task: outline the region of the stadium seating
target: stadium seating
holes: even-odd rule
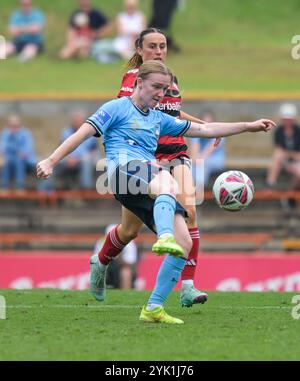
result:
[[[101,200],[114,199],[114,196],[111,194],[100,194],[95,191],[78,190],[80,191],[60,191],[50,192],[26,191],[22,193],[13,191],[5,192],[0,194],[0,200],[32,200],[40,202],[47,200],[54,200],[58,203],[58,200]],[[259,190],[255,192],[255,199],[268,201],[269,200],[279,200],[282,198],[294,198],[300,201],[300,191],[276,190]],[[205,191],[205,200],[212,200],[212,195],[210,191]]]
[[[9,232],[7,233],[0,233],[0,240],[2,248],[13,249],[24,243],[32,243],[36,244],[38,243],[59,244],[63,243],[69,246],[74,246],[75,243],[88,244],[93,245],[98,239],[103,238],[100,234],[92,233],[91,234],[87,233],[83,234],[71,233],[67,234],[63,233],[58,234],[56,233],[13,233]],[[272,238],[271,234],[267,233],[242,233],[238,234],[234,233],[229,234],[221,233],[209,233],[201,235],[201,242],[219,242],[224,243],[228,242],[253,243],[257,249],[261,249],[265,243],[271,240]],[[136,243],[148,244],[151,245],[155,242],[155,238],[154,234],[148,233],[141,233],[136,239]]]
[[[60,191],[49,193],[44,193],[33,191],[28,191],[21,194],[16,192],[0,193],[0,205],[3,216],[0,220],[0,250],[34,249],[92,250],[96,241],[103,236],[107,224],[120,221],[120,207],[111,194],[101,195],[94,191]],[[288,213],[281,208],[281,200],[292,197],[300,201],[300,192],[258,190],[255,194],[255,202],[245,211],[233,214],[219,209],[212,200],[211,191],[205,191],[205,202],[197,208],[201,237],[201,249],[210,252],[219,252],[223,250],[237,251],[242,250],[252,251],[267,250],[289,250],[300,249],[300,240],[294,239],[297,235],[298,224],[293,222],[297,216],[297,211],[292,211]],[[149,250],[154,241],[155,236],[144,228],[137,240],[141,250]],[[291,230],[286,229],[290,224]]]

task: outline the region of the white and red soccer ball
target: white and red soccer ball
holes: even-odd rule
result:
[[[214,199],[219,206],[219,207],[229,211],[238,211],[243,209],[247,207],[251,202],[253,198],[254,192],[254,187],[252,182],[250,178],[244,173],[240,171],[236,170],[232,170],[223,173],[217,177],[214,183],[212,191]]]

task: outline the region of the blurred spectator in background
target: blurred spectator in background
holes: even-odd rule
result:
[[[114,43],[115,48],[122,58],[126,60],[130,59],[134,53],[135,49],[135,41],[142,30],[146,29],[146,17],[142,12],[138,10],[139,2],[138,0],[124,0],[124,5],[125,11],[118,14],[116,18],[117,37],[115,38]]]
[[[192,162],[192,170],[193,176],[197,190],[201,190],[204,185],[205,189],[208,185],[211,175],[218,173],[224,170],[225,166],[225,141],[223,137],[217,146],[215,145],[216,139],[194,138],[190,140],[190,150]],[[213,112],[209,111],[205,111],[199,118],[208,123],[214,122],[214,116]]]
[[[14,182],[14,188],[19,191],[24,191],[25,187],[25,180],[26,172],[28,171],[32,172],[36,164],[36,158],[33,139],[31,131],[23,126],[20,117],[17,115],[10,115],[7,120],[7,125],[2,132],[0,136],[0,153],[3,157],[3,166],[1,174],[1,186],[2,190],[8,190],[11,186],[12,179]]]
[[[138,250],[136,245],[134,241],[132,241],[126,245],[119,256],[112,262],[108,269],[107,278],[107,284],[115,288],[128,289],[134,288],[135,272],[138,259]],[[97,241],[94,250],[94,254],[98,255],[104,243],[104,237]],[[105,232],[105,236],[113,229],[118,225],[115,224],[111,224],[106,227]]]
[[[296,121],[297,117],[297,109],[295,105],[291,103],[283,103],[280,107],[279,111],[280,123],[276,129],[274,135],[274,149],[270,167],[269,167],[266,180],[268,188],[273,188],[276,186],[278,178],[282,170],[292,175],[291,184],[291,189],[295,189],[299,186],[300,178],[300,128]]]
[[[78,0],[79,5],[79,9],[72,13],[69,22],[69,26],[66,38],[66,44],[62,49],[59,55],[61,59],[68,59],[75,57],[85,58],[89,56],[91,51],[92,46],[95,41],[104,37],[112,32],[113,28],[113,24],[109,21],[105,15],[98,10],[93,8],[90,0]]]
[[[125,11],[118,14],[116,18],[117,37],[108,39],[103,39],[96,41],[92,48],[91,55],[99,62],[105,64],[109,64],[122,59],[128,60],[133,55],[135,48],[135,41],[139,34],[146,26],[146,19],[143,13],[138,10],[138,0],[125,0],[124,3]]]
[[[57,171],[57,175],[61,177],[64,182],[64,189],[84,189],[86,190],[94,188],[94,176],[96,169],[96,164],[99,158],[99,150],[97,138],[91,137],[78,146],[76,150],[75,150],[64,159]],[[85,121],[86,117],[85,113],[82,111],[76,111],[71,114],[70,121],[70,125],[64,128],[61,135],[61,142],[65,141],[68,137],[78,130]]]
[[[151,19],[149,23],[149,27],[153,27],[162,30],[165,34],[167,38],[167,43],[168,49],[177,53],[181,51],[180,50],[179,46],[174,42],[174,38],[172,37],[170,28],[172,19],[174,12],[178,5],[178,0],[152,0],[152,15]]]
[[[33,58],[43,50],[44,39],[43,32],[45,24],[45,20],[43,12],[40,10],[32,7],[31,0],[20,0],[20,9],[13,12],[10,18],[9,27],[9,31],[12,41],[7,43],[6,52],[7,57],[18,52],[20,62],[25,62]]]

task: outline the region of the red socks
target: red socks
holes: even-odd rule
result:
[[[106,238],[102,248],[98,254],[99,260],[102,264],[107,265],[111,262],[110,261],[120,253],[126,245],[120,240],[118,236],[117,230],[117,226],[109,232]]]
[[[189,231],[193,244],[184,268],[181,275],[181,279],[184,280],[194,280],[197,263],[198,258],[199,244],[199,231],[198,227],[194,228],[190,228]]]
[[[118,255],[123,249],[126,245],[120,239],[117,232],[117,226],[108,233],[103,246],[98,255],[100,262],[105,265],[108,265],[112,259]],[[189,232],[193,242],[192,248],[189,254],[188,259],[184,268],[181,275],[182,280],[187,280],[194,279],[197,264],[199,247],[199,230],[197,227],[189,229]]]

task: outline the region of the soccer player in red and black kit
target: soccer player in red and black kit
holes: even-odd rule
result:
[[[207,294],[198,290],[194,286],[194,280],[199,248],[199,233],[195,203],[195,190],[190,167],[190,161],[187,151],[187,146],[183,137],[169,137],[164,136],[159,139],[157,149],[155,156],[159,161],[161,165],[167,164],[171,164],[172,174],[178,183],[181,193],[178,197],[178,201],[184,206],[188,213],[188,218],[187,223],[193,243],[186,265],[182,273],[182,288],[180,298],[181,305],[189,307],[197,303],[203,303],[207,301]],[[140,65],[144,62],[150,60],[159,60],[165,63],[167,52],[167,45],[166,36],[160,31],[154,28],[150,28],[141,32],[140,36],[136,41],[136,51],[133,57],[129,61],[127,65],[128,72],[124,75],[118,97],[127,96],[131,96],[133,92]],[[199,123],[204,122],[186,113],[181,110],[182,100],[177,79],[175,76],[173,86],[168,89],[164,97],[157,106],[158,109],[175,117]],[[126,215],[126,219],[132,233],[132,238],[135,238],[142,225],[141,221],[136,218],[132,213],[123,207],[122,213]],[[121,241],[123,237],[119,237]]]

